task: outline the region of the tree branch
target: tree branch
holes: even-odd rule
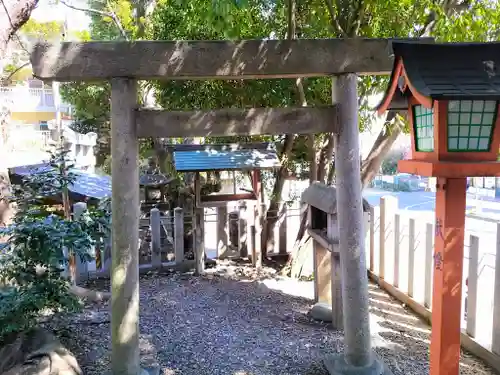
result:
[[[438,4],[446,17],[450,17],[454,12],[458,13],[462,12],[466,10],[470,7],[472,1],[470,0],[459,1],[453,0],[442,0]],[[418,37],[426,37],[430,36],[434,29],[438,19],[438,15],[435,10],[431,10],[428,15],[426,21],[421,30],[417,33]]]
[[[119,30],[123,38],[128,41],[129,39],[127,34],[115,12],[110,11],[110,12],[103,11],[91,8],[81,7],[80,7],[70,4],[64,0],[60,0],[61,3],[71,9],[72,9],[84,12],[96,14],[100,15],[104,17],[110,17],[113,21]],[[107,5],[109,8],[109,3],[108,1]]]
[[[12,72],[4,79],[2,80],[2,84],[5,85],[6,85],[15,74],[22,69],[27,66],[30,65],[30,62],[29,62],[24,63],[24,64],[17,68]]]
[[[331,0],[325,0],[325,3],[327,8],[330,15],[330,20],[333,28],[335,32],[337,32],[339,37],[343,37],[346,34],[339,22],[336,13],[335,9]]]
[[[384,126],[373,145],[369,154],[362,163],[361,168],[361,177],[363,190],[367,186],[377,173],[379,170],[385,157],[398,137],[401,133],[404,125],[403,119],[398,115],[389,120],[390,117],[388,113],[388,117]]]
[[[36,8],[39,0],[0,0],[3,9],[0,12],[0,61],[4,59],[6,54],[7,46],[16,33],[29,19],[33,10]]]
[[[366,2],[363,0],[357,0],[357,6],[353,6],[352,13],[351,12],[352,17],[349,21],[348,30],[348,37],[355,37],[358,35],[362,22],[364,18],[366,6]]]

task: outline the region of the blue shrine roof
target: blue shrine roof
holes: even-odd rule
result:
[[[70,185],[68,188],[70,192],[86,197],[98,199],[102,199],[111,196],[111,177],[108,175],[99,175],[78,169],[70,169],[70,172],[76,176],[76,180],[74,184]],[[10,173],[22,177],[29,175],[43,172],[52,169],[50,165],[46,163],[16,167],[10,169]]]
[[[180,172],[193,172],[212,171],[235,170],[248,170],[273,169],[281,166],[274,144],[262,143],[253,143],[251,144],[198,145],[180,145],[172,146],[174,162],[176,170]]]

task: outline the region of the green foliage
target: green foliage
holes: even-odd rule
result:
[[[158,3],[151,18],[151,38],[155,40],[209,40],[232,39],[265,39],[278,29],[283,30],[285,26],[282,12],[276,17],[268,17],[263,10],[268,8],[268,2],[261,0],[249,0],[243,8],[228,1],[224,7],[220,0],[215,10],[202,13],[201,9],[211,9],[213,1],[209,0],[201,0],[191,1],[187,4],[169,0],[165,0]],[[281,107],[299,104],[295,80],[289,79],[272,79],[270,80],[230,80],[226,81],[216,80],[177,81],[159,82],[155,84],[158,102],[166,109],[206,109],[240,107]],[[330,83],[324,79],[310,79],[305,86],[306,94],[310,105],[325,104],[331,102],[329,90]]]
[[[469,42],[478,42],[495,41],[499,39],[500,35],[499,31],[500,19],[500,4],[496,1],[488,1],[472,0],[466,10],[459,12],[452,12],[445,18],[442,8],[434,8],[439,15],[433,34],[437,40],[443,42],[452,42],[456,41]]]
[[[0,293],[0,342],[12,333],[28,329],[36,325],[36,318],[47,312],[73,310],[79,308],[79,302],[69,291],[70,282],[60,274],[68,260],[66,250],[78,257],[83,261],[91,260],[90,251],[99,224],[108,222],[106,211],[98,209],[87,212],[77,221],[69,220],[55,211],[52,206],[47,204],[47,199],[62,196],[62,192],[75,181],[75,177],[70,171],[71,166],[65,161],[67,152],[59,150],[52,156],[50,164],[51,168],[29,176],[24,179],[22,187],[15,188],[14,199],[18,208],[12,225],[1,233],[8,237],[8,246],[3,249],[0,261],[3,288]]]
[[[402,150],[394,150],[389,153],[384,159],[381,166],[381,170],[383,175],[393,175],[398,173],[397,167],[398,161],[403,159],[404,154]]]
[[[24,24],[20,31],[21,33],[30,37],[38,39],[49,40],[56,39],[61,37],[64,31],[64,27],[63,22],[58,21],[38,22],[32,18]]]
[[[269,8],[269,3],[261,0],[249,0],[244,5],[232,3],[219,1],[217,7],[212,8],[212,0],[198,0],[187,3],[167,0],[158,3],[152,15],[149,39],[157,40],[209,40],[232,39],[265,39],[277,32],[281,34],[286,30],[286,14],[283,3],[276,4],[274,8]],[[205,80],[154,82],[157,103],[164,108],[181,110],[231,108],[274,107],[296,106],[301,102],[297,92],[296,81],[292,79],[271,79],[267,80]],[[326,78],[309,79],[304,82],[304,89],[309,105],[313,106],[331,104],[330,79]],[[283,139],[283,136],[267,137],[212,137],[203,139],[205,143],[215,143],[265,141],[275,142],[279,149]],[[294,144],[293,160],[290,164],[290,169],[297,168],[308,159],[302,136]],[[206,12],[200,12],[201,9],[210,9]]]
[[[145,1],[135,2],[127,0],[110,0],[105,2],[97,0],[91,0],[87,2],[91,8],[100,11],[115,14],[126,33],[128,38],[132,39],[136,39],[138,27],[134,14],[134,7],[140,3],[145,3]],[[113,40],[123,38],[114,20],[110,17],[104,16],[94,13],[91,14],[90,35],[93,40]]]
[[[361,37],[376,38],[433,36],[439,41],[480,41],[497,39],[500,21],[500,9],[498,2],[470,1],[466,7],[457,7],[455,2],[427,0],[420,1],[406,0],[366,0],[353,2],[339,1],[312,0],[305,2],[296,2],[297,38]],[[127,0],[114,0],[106,2],[92,0],[89,5],[95,9],[114,12],[118,17],[129,39],[172,40],[198,40],[286,38],[288,1],[280,0],[270,2],[262,0],[159,0],[150,16],[140,16],[146,3]],[[277,80],[181,81],[153,82],[157,102],[166,109],[186,110],[237,107],[279,107],[299,104],[295,80]],[[63,98],[73,104],[80,123],[89,126],[101,136],[109,138],[109,101],[110,93],[108,84],[67,84],[63,89]],[[373,107],[375,103],[367,101],[375,95],[382,93],[386,88],[388,76],[363,76],[359,78],[360,131],[370,126],[374,117]],[[304,80],[305,94],[308,104],[312,106],[331,103],[331,84],[329,78],[308,79]],[[111,18],[93,14],[90,37],[94,40],[115,40],[123,37],[115,23]],[[307,154],[303,140],[299,136],[294,146],[292,163],[297,168],[307,164]],[[206,143],[233,142],[255,140],[248,137],[205,139]],[[283,137],[262,137],[258,139],[275,142],[279,146]],[[103,153],[109,152],[109,148],[104,148]],[[329,11],[329,2],[333,8]]]

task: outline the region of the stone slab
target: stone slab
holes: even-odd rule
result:
[[[92,81],[107,80],[113,77],[127,77],[140,80],[157,79],[255,79],[317,77],[348,73],[375,74],[389,74],[393,67],[392,41],[416,40],[410,39],[339,38],[335,39],[256,40],[222,41],[154,41],[70,42],[52,44],[45,42],[35,44],[31,52],[31,61],[34,76],[41,79],[61,81]],[[433,39],[418,38],[419,43],[424,40],[428,42]]]
[[[323,362],[327,370],[330,375],[393,375],[391,370],[387,366],[385,363],[374,354],[374,359],[373,363],[369,366],[361,367],[357,367],[350,365],[345,362],[345,358],[343,354],[334,354],[326,357]]]

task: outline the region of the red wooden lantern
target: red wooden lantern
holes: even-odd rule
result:
[[[477,43],[473,44],[451,43],[446,44],[395,42],[393,46],[395,61],[389,85],[384,98],[378,108],[380,114],[387,110],[398,111],[407,111],[411,131],[412,155],[409,160],[403,160],[398,163],[398,171],[426,176],[437,177],[436,196],[436,209],[431,350],[430,357],[431,375],[459,375],[459,369],[462,278],[467,176],[500,176],[500,165],[497,161],[500,139],[500,120],[498,103],[500,99],[500,43]]]

